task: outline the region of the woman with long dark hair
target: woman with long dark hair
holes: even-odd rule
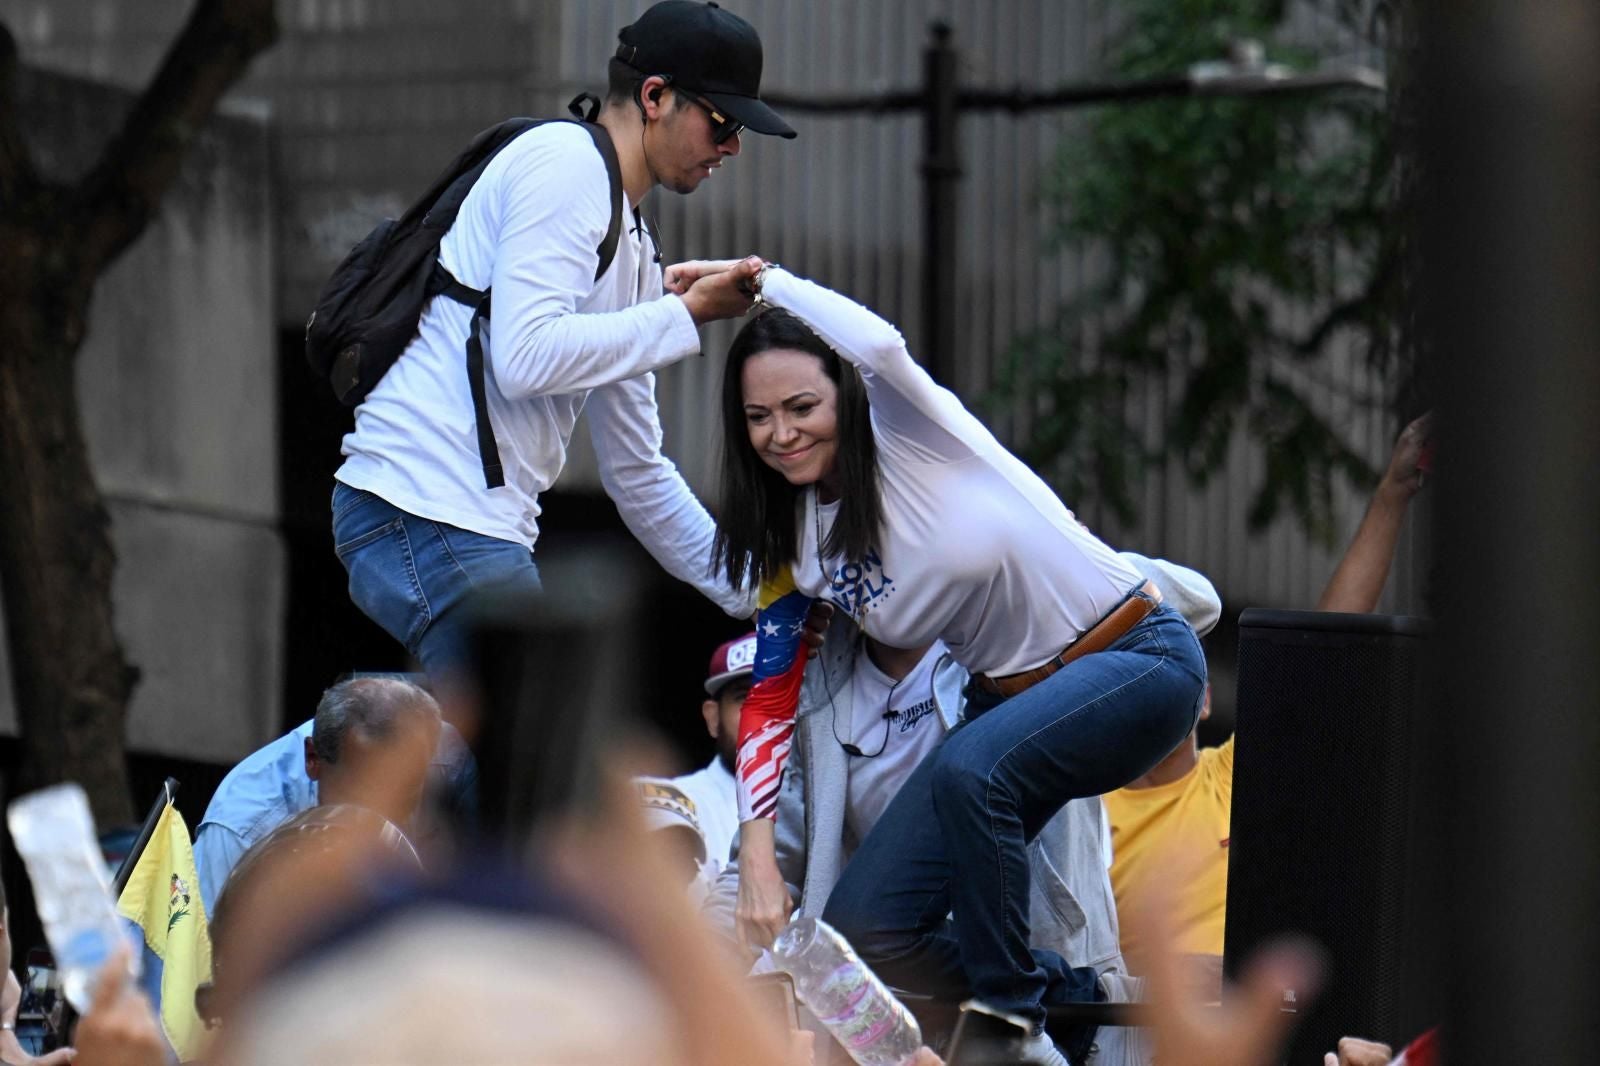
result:
[[[972,676],[966,720],[918,767],[859,846],[830,898],[824,915],[889,982],[938,995],[977,998],[1035,1023],[1026,1062],[1065,1063],[1042,1029],[1047,1003],[1098,998],[1094,976],[1029,943],[1027,841],[1070,799],[1112,791],[1146,772],[1188,735],[1199,709],[1206,670],[1194,632],[1154,586],[1083,526],[1044,483],[912,359],[895,327],[847,298],[769,264],[756,277],[765,310],[734,339],[724,372],[722,498],[715,555],[736,585],[759,585],[757,679],[742,714],[738,770],[741,826],[740,926],[746,941],[765,942],[782,926],[790,903],[773,861],[771,821],[803,673],[802,621],[813,599],[826,599],[885,645],[910,649],[941,639]]]

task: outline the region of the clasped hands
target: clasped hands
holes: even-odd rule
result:
[[[761,257],[751,256],[742,259],[690,260],[668,266],[662,275],[666,291],[682,298],[696,324],[702,325],[708,322],[747,314],[754,306],[758,292],[756,277],[767,264]]]

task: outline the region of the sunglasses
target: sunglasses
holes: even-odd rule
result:
[[[703,110],[711,120],[713,144],[721,145],[744,131],[746,127],[743,122],[726,115],[709,100],[681,86],[674,86],[674,90],[680,93]],[[671,85],[671,78],[664,79]]]

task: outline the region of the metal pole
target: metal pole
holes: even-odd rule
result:
[[[924,136],[923,182],[924,186],[924,254],[922,280],[922,335],[920,343],[924,364],[940,383],[953,387],[955,380],[955,341],[956,327],[958,199],[961,174],[958,138],[958,63],[950,26],[940,20],[931,24],[931,42],[925,53]]]
[[[1600,160],[1600,7],[1592,0],[1452,0],[1422,5],[1424,197],[1423,267],[1441,398],[1435,536],[1443,652],[1436,715],[1446,767],[1451,937],[1444,971],[1452,999],[1443,1039],[1450,1065],[1593,1062],[1600,1039],[1600,813],[1600,597],[1600,496],[1594,481],[1600,462]]]
[[[115,873],[112,884],[112,899],[118,901],[152,836],[158,821],[168,805],[172,803],[180,785],[176,778],[167,777],[158,796],[150,809],[132,846]],[[58,1032],[62,1039],[62,1047],[66,1043],[65,1038],[76,1026],[78,1016],[72,1005],[63,1003]]]
[[[137,838],[120,865],[113,880],[113,897],[119,898],[150,839],[162,813],[168,805],[172,803],[179,788],[179,783],[175,778],[167,777],[158,796],[147,814]]]

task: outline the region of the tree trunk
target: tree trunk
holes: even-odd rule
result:
[[[40,249],[50,249],[52,238],[7,227],[0,235],[0,251],[17,267],[11,283],[0,284],[0,469],[5,470],[6,502],[0,509],[0,582],[23,755],[18,785],[25,789],[64,780],[77,781],[87,790],[97,822],[104,827],[129,821],[133,814],[124,747],[125,709],[138,675],[126,659],[113,626],[112,579],[115,561],[106,509],[90,467],[74,382],[75,355],[83,335],[87,300],[60,297],[73,289],[65,271],[40,270]]]
[[[76,391],[75,362],[85,334],[90,296],[102,272],[147,229],[199,128],[256,55],[274,41],[277,31],[273,0],[198,0],[159,69],[92,170],[72,187],[55,183],[39,173],[20,129],[14,78],[18,57],[14,38],[0,19],[0,416],[0,469],[7,495],[0,507],[0,576],[15,701],[23,739],[23,761],[17,785],[24,789],[70,779],[83,785],[101,827],[128,822],[133,815],[125,753],[125,711],[139,673],[127,662],[113,625],[112,585],[115,561],[106,509],[90,465]]]

